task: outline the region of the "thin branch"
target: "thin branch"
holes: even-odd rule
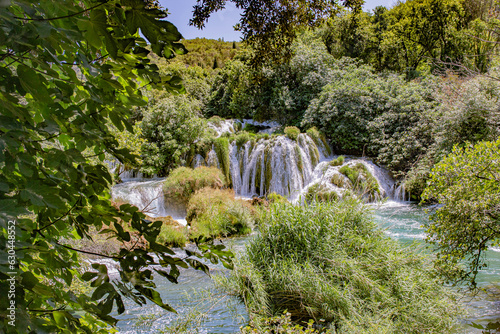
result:
[[[64,218],[68,216],[73,209],[75,208],[79,201],[77,200],[73,206],[62,216],[58,218],[58,219],[43,227],[38,229],[35,229],[34,232],[40,232],[49,227],[53,225]]]
[[[64,16],[51,18],[26,18],[14,16],[14,18],[25,21],[49,21],[62,19],[74,17],[87,12],[103,5],[108,3],[111,0],[107,0],[107,1],[101,3],[88,8],[78,12]]]
[[[65,248],[71,250],[81,253],[87,254],[89,255],[93,255],[101,257],[113,259],[117,260],[121,260],[123,257],[110,256],[103,254],[91,252],[73,248],[66,245],[61,244],[57,242],[56,243],[56,244]]]

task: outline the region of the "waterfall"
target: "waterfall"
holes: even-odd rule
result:
[[[264,196],[273,192],[288,197],[290,201],[297,203],[304,200],[309,191],[335,192],[340,198],[347,192],[359,191],[358,186],[340,169],[347,167],[359,171],[362,164],[363,180],[368,176],[377,183],[377,190],[363,194],[365,201],[375,201],[387,197],[405,200],[405,191],[402,185],[395,189],[394,182],[388,171],[378,166],[368,159],[349,157],[339,163],[331,163],[334,158],[325,140],[303,133],[293,140],[284,135],[262,136],[254,137],[246,142],[237,142],[234,136],[230,138],[228,149],[217,153],[229,155],[218,157],[214,144],[205,157],[197,153],[191,161],[191,167],[210,166],[228,169],[221,165],[229,161],[229,170],[226,171],[236,195],[243,197]],[[112,195],[115,202],[124,202],[132,204],[148,215],[154,217],[170,216],[184,224],[185,210],[166,207],[162,186],[163,179],[142,179],[142,175],[131,171],[124,171],[121,176],[124,182],[113,187]],[[219,135],[234,128],[234,121],[219,122]],[[275,124],[265,124],[270,126]]]
[[[394,198],[396,201],[405,202],[411,202],[411,194],[407,192],[404,182],[401,182],[394,191]]]
[[[127,203],[134,205],[142,212],[151,217],[161,217],[172,216],[173,219],[184,225],[186,225],[184,209],[169,207],[165,207],[165,200],[163,190],[164,179],[153,179],[155,180],[143,181],[127,181],[113,186],[112,191],[112,200],[120,204]]]

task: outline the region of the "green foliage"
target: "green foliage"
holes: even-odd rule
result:
[[[291,4],[287,1],[271,2],[260,0],[249,3],[236,0],[207,0],[195,5],[191,24],[199,28],[203,28],[211,15],[224,8],[226,2],[232,2],[243,11],[237,28],[242,32],[244,41],[252,46],[255,51],[251,60],[252,64],[257,67],[268,62],[281,62],[290,58],[291,52],[290,48],[299,28],[314,26],[323,21],[325,17],[333,16],[338,12],[340,3],[355,9],[361,9],[362,1],[354,0],[308,0]]]
[[[275,334],[305,334],[324,333],[314,328],[314,320],[311,319],[307,324],[306,328],[297,324],[295,325],[292,323],[291,314],[286,312],[283,315],[270,318],[264,320],[264,326],[266,330],[262,332],[262,328],[256,328],[251,326],[247,326],[242,329],[241,333],[244,334],[256,333]],[[330,331],[326,331],[326,333],[330,333]]]
[[[123,148],[108,125],[112,124],[118,131],[133,130],[129,120],[132,110],[146,104],[141,92],[144,87],[161,88],[170,92],[183,92],[178,76],[161,76],[158,68],[146,56],[152,51],[160,57],[170,58],[186,51],[179,42],[181,35],[170,22],[163,20],[167,14],[150,2],[140,0],[80,1],[23,1],[3,2],[0,8],[0,196],[0,233],[1,257],[7,259],[7,245],[11,245],[16,254],[16,263],[9,267],[4,260],[0,265],[0,291],[9,291],[8,277],[13,277],[16,287],[15,326],[9,326],[6,310],[9,299],[2,298],[0,304],[0,332],[7,333],[63,332],[68,333],[108,333],[117,320],[110,315],[113,309],[119,315],[125,311],[124,297],[141,306],[150,301],[167,310],[173,310],[154,289],[153,275],[149,265],[155,265],[156,272],[176,282],[180,268],[191,266],[208,272],[208,267],[193,259],[172,258],[170,249],[157,243],[161,222],[151,222],[134,207],[126,204],[116,208],[110,203],[111,176],[104,164],[106,154],[125,164],[134,165],[136,157]],[[120,243],[120,250],[110,255],[95,253],[99,258],[108,257],[116,262],[120,275],[112,284],[105,265],[94,262],[91,270],[82,275],[84,261],[78,255],[81,251],[68,245],[67,240],[90,239],[90,230],[99,230],[108,225],[110,237]],[[129,249],[125,244],[131,240],[131,233],[123,229],[126,222],[132,231],[147,241],[144,249]],[[73,281],[88,281],[93,293],[85,294],[74,288]],[[209,246],[199,255],[217,258]],[[214,249],[226,263],[229,255],[219,248]],[[15,239],[9,241],[8,231],[15,231]],[[89,160],[91,156],[97,157],[99,162]]]
[[[182,205],[186,206],[191,198],[197,190],[207,187],[216,188],[223,188],[226,184],[225,178],[223,174],[218,168],[202,166],[194,169],[187,167],[180,167],[173,170],[164,182],[163,188],[165,197],[167,201],[174,201]]]
[[[290,139],[295,141],[297,140],[301,130],[296,127],[292,126],[293,127],[285,127],[284,132],[286,136]]]
[[[288,199],[285,197],[281,195],[274,192],[272,192],[267,195],[267,200],[271,203],[289,203]]]
[[[200,110],[196,103],[188,97],[180,95],[154,99],[143,112],[143,119],[141,123],[142,137],[147,141],[142,144],[142,151],[143,159],[142,170],[148,174],[157,174],[161,176],[167,175],[171,170],[186,163],[190,148],[203,134],[203,129],[206,128],[206,122],[200,116]]]
[[[205,115],[209,117],[215,115],[227,118],[236,118],[241,119],[253,117],[253,105],[251,92],[255,89],[251,83],[251,79],[250,75],[251,71],[243,62],[236,60],[227,63],[225,67],[220,70],[214,80],[210,94],[210,97],[205,110]]]
[[[205,188],[198,191],[190,200],[188,205],[187,218],[192,227],[190,233],[192,238],[205,237],[213,237],[237,235],[243,235],[251,232],[254,222],[254,214],[249,204],[244,201],[235,199],[233,190],[225,190]]]
[[[322,319],[327,326],[336,333],[436,333],[451,332],[456,315],[451,291],[443,286],[437,278],[428,255],[415,253],[411,248],[404,248],[383,234],[370,219],[366,207],[353,200],[311,206],[277,205],[271,207],[261,224],[260,233],[250,240],[245,252],[238,260],[230,277],[218,277],[219,286],[243,299],[249,311],[252,325],[260,332],[268,331],[266,319],[282,314],[285,309],[291,314],[291,319],[300,324],[312,319],[318,322]]]
[[[500,236],[498,229],[500,221],[500,139],[495,142],[482,142],[461,148],[456,146],[453,151],[433,168],[428,185],[422,196],[422,200],[435,200],[441,205],[431,216],[432,222],[428,228],[428,240],[438,246],[438,266],[444,266],[464,262],[466,267],[460,271],[442,271],[452,280],[467,281],[472,288],[476,286],[476,278],[478,271],[486,266],[484,252],[491,246],[498,245]]]
[[[237,53],[236,49],[240,47],[241,43],[233,42],[226,42],[219,40],[200,38],[194,38],[196,39],[185,40],[181,41],[188,51],[188,53],[175,58],[175,61],[189,66],[189,68],[194,67],[200,67],[207,70],[213,68],[214,59],[218,59],[218,67],[223,68],[227,62],[234,58]]]
[[[245,131],[238,133],[237,137],[236,138],[236,145],[240,148],[244,145],[249,141],[251,140],[251,137],[249,133]]]

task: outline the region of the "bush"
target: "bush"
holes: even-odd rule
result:
[[[245,253],[236,261],[234,270],[229,277],[218,277],[217,282],[227,291],[242,297],[250,314],[251,322],[261,332],[265,331],[266,319],[281,314],[286,309],[291,315],[291,319],[297,323],[302,323],[312,319],[324,319],[325,324],[338,333],[442,333],[451,330],[456,315],[452,293],[436,279],[436,273],[428,256],[404,249],[396,242],[385,236],[368,217],[368,209],[357,201],[351,200],[334,203],[317,204],[312,206],[274,205],[263,219],[259,235],[249,241]]]
[[[205,187],[210,187],[219,189],[225,186],[225,178],[221,171],[214,167],[206,167],[202,166],[195,169],[184,167],[180,167],[172,171],[164,183],[163,188],[166,200],[169,202],[173,201],[174,202],[186,206],[192,195],[198,190]]]
[[[141,136],[145,141],[142,145],[142,172],[151,175],[156,173],[161,176],[167,175],[173,169],[186,163],[187,158],[191,145],[204,135],[204,129],[206,129],[206,121],[201,117],[199,103],[187,97],[181,95],[177,96],[158,96],[153,95],[158,91],[153,91],[148,105],[143,112],[143,118],[140,126],[142,131]]]
[[[285,127],[284,132],[287,137],[292,140],[296,141],[300,133],[300,129],[294,126],[289,126],[291,127]]]
[[[254,221],[254,211],[250,204],[244,201],[235,199],[233,190],[225,190],[208,188],[204,188],[196,192],[189,202],[187,212],[187,219],[190,223],[192,227],[191,232],[191,238],[196,238],[200,236],[211,237],[238,235],[242,235],[250,233],[252,229]]]

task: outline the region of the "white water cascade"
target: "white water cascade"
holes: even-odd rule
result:
[[[165,199],[163,191],[163,187],[164,179],[155,179],[146,181],[135,179],[137,180],[131,180],[115,185],[112,190],[112,197],[114,202],[121,203],[128,203],[134,205],[142,212],[151,217],[163,217],[170,216],[181,224],[186,226],[185,213],[184,208],[165,207]]]
[[[378,190],[375,197],[369,199],[370,201],[396,197],[405,192],[399,188],[395,191],[395,183],[387,171],[367,159],[351,157],[347,157],[341,165],[337,165],[330,163],[336,156],[332,156],[326,142],[318,138],[314,139],[307,134],[299,134],[296,140],[291,139],[284,135],[263,137],[238,144],[236,140],[229,142],[228,155],[230,180],[236,195],[243,197],[262,196],[267,195],[273,192],[287,197],[293,202],[297,202],[304,198],[311,187],[315,186],[323,191],[334,192],[341,198],[347,190],[352,188],[352,182],[339,170],[345,166],[354,167],[360,164],[375,178],[378,184]],[[113,187],[113,201],[133,204],[150,216],[155,217],[170,216],[184,224],[184,209],[166,207],[162,186],[164,179],[142,179],[142,175],[136,175],[135,178],[125,178],[124,182]],[[192,167],[207,166],[222,167],[214,146],[205,156],[197,154],[192,161]],[[214,128],[220,136],[225,132],[234,132],[234,121],[228,120],[220,123],[220,127]],[[270,127],[276,124],[264,124]],[[262,127],[262,122],[257,124]]]

